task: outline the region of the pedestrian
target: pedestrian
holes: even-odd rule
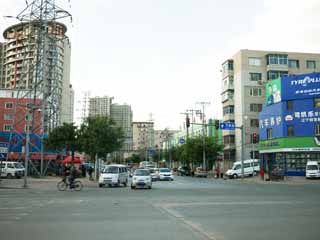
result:
[[[220,169],[218,165],[216,168],[216,178],[218,179],[220,176]]]
[[[88,172],[89,176],[89,180],[93,180],[92,175],[93,171],[93,167],[91,166],[89,166]]]
[[[260,167],[260,174],[261,180],[264,180],[264,168],[262,167]]]
[[[83,179],[84,178],[86,177],[86,168],[84,164],[81,165],[81,171]]]

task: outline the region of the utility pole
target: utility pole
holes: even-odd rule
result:
[[[206,170],[207,170],[206,157],[206,153],[205,144],[206,144],[205,140],[206,128],[205,111],[205,107],[206,105],[210,105],[210,102],[199,102],[195,104],[199,104],[202,105],[202,120],[203,130],[202,128],[203,136],[203,169]]]

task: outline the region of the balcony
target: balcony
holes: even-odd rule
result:
[[[234,97],[234,96],[233,92],[229,91],[226,92],[225,91],[222,95],[221,93],[221,97],[222,103],[223,103],[229,100],[232,101],[233,101]]]

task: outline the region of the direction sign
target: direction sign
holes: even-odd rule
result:
[[[225,130],[235,130],[235,123],[231,122],[223,122],[221,123],[220,124],[220,129]]]
[[[8,144],[6,143],[0,142],[0,158],[5,158],[7,157],[8,149]]]
[[[185,143],[185,139],[184,138],[180,138],[179,141],[180,144],[184,144]]]

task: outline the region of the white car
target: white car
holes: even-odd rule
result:
[[[168,168],[159,168],[159,179],[162,180],[168,180],[173,181],[174,179],[172,171]]]
[[[316,178],[320,178],[320,167],[318,162],[316,161],[308,161],[306,167],[306,177],[307,179]]]
[[[140,188],[146,188],[151,189],[152,187],[152,181],[151,176],[149,170],[145,169],[136,169],[134,173],[132,179],[131,185],[131,189]]]
[[[114,186],[120,186],[122,183],[126,188],[128,181],[128,174],[127,167],[124,165],[117,164],[113,164],[111,165],[107,165],[101,173],[99,177],[99,187],[104,187],[102,186],[108,185],[109,187]]]
[[[24,174],[25,169],[23,165],[21,163],[17,162],[6,161],[2,161],[0,168],[0,176],[2,177],[4,176],[8,178],[14,178],[12,177],[19,178],[20,178],[25,175]]]
[[[153,181],[158,181],[159,179],[159,169],[157,168],[151,168],[149,169],[152,180]]]

